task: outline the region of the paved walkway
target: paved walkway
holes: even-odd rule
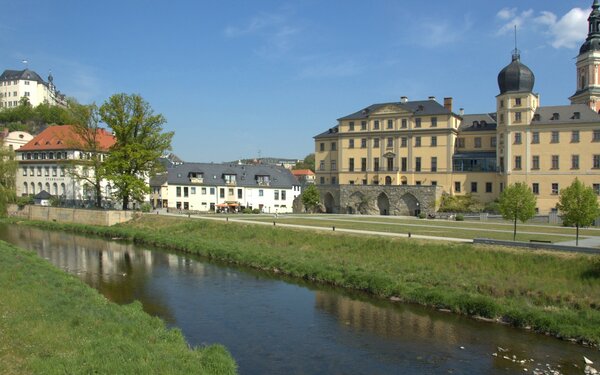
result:
[[[600,248],[600,236],[592,236],[594,237],[587,236],[583,238],[580,236],[578,245],[576,245],[576,240],[567,241],[561,242],[556,242],[555,245],[576,246],[594,248]]]

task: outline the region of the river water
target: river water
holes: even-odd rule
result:
[[[147,312],[160,317],[173,327],[178,327],[192,346],[217,343],[225,345],[238,363],[241,374],[489,374],[533,373],[536,368],[541,370],[551,368],[565,374],[583,374],[585,356],[598,363],[600,359],[600,351],[552,338],[504,326],[482,322],[417,306],[393,303],[370,298],[365,295],[271,276],[248,269],[223,265],[194,256],[135,246],[131,244],[12,225],[0,225],[0,239],[36,252],[60,268],[75,275],[114,302],[124,304],[139,300]]]

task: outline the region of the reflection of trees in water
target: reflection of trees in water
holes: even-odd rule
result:
[[[97,289],[110,300],[120,304],[130,303],[136,300],[141,301],[147,313],[157,315],[169,322],[173,322],[174,318],[167,305],[161,301],[161,295],[153,292],[150,287],[151,275],[159,269],[178,269],[188,273],[204,273],[203,265],[175,255],[157,251],[141,250],[130,244],[74,235],[62,232],[48,231],[30,227],[11,225],[12,226],[0,225],[0,238],[26,249],[33,250],[58,267],[76,275],[89,285]]]
[[[337,317],[341,325],[347,325],[357,330],[369,332],[379,336],[406,340],[430,338],[455,345],[458,341],[458,333],[455,324],[439,319],[435,319],[428,315],[419,315],[410,311],[403,311],[387,307],[380,307],[365,302],[354,300],[348,297],[327,292],[316,291],[315,295],[316,299],[316,307]]]

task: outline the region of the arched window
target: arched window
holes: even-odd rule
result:
[[[37,186],[37,191],[38,193],[42,191],[43,187],[42,188],[42,184],[40,181]]]
[[[390,176],[386,176],[385,179],[385,185],[390,185],[392,184],[392,180]]]
[[[35,184],[32,182],[31,181],[30,188],[31,186],[31,190],[30,194],[34,195],[35,193],[36,195],[35,188]]]
[[[61,183],[61,195],[65,196],[66,194],[66,187],[64,183]]]
[[[27,195],[28,193],[28,185],[25,181],[23,186],[23,190],[22,194],[24,195]]]
[[[58,187],[57,183],[53,183],[53,189],[52,194],[56,196],[58,195]]]
[[[45,184],[45,188],[46,192],[50,193],[50,184],[48,182]]]

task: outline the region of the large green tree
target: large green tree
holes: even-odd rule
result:
[[[600,210],[597,195],[591,187],[585,185],[576,178],[569,187],[561,190],[557,206],[565,226],[576,226],[576,244],[578,247],[579,232],[579,228],[592,225],[595,219],[600,216]]]
[[[154,113],[153,109],[140,95],[134,94],[130,95],[121,93],[111,96],[100,108],[100,117],[112,130],[116,138],[116,142],[105,162],[107,176],[113,183],[116,197],[121,200],[123,209],[127,210],[132,200],[142,202],[145,194],[149,193],[148,179],[159,171],[162,167],[158,160],[165,152],[170,149],[173,132],[163,132],[163,125],[166,121],[163,115]]]
[[[17,163],[15,159],[15,153],[0,143],[0,216],[5,216],[7,212],[7,204],[15,202],[16,196],[15,190],[16,186],[16,177]]]
[[[302,194],[301,199],[303,204],[309,212],[314,212],[314,210],[320,201],[320,195],[318,190],[314,184],[309,184],[305,189]]]
[[[303,160],[303,161],[296,163],[296,164],[293,169],[295,170],[304,169],[309,169],[314,172],[315,170],[315,155],[316,154],[312,153],[306,156]]]
[[[514,225],[513,236],[514,241],[516,238],[517,219],[524,222],[530,219],[535,215],[536,197],[528,186],[524,183],[519,182],[509,186],[502,191],[499,201],[499,210],[504,219],[513,221]]]

